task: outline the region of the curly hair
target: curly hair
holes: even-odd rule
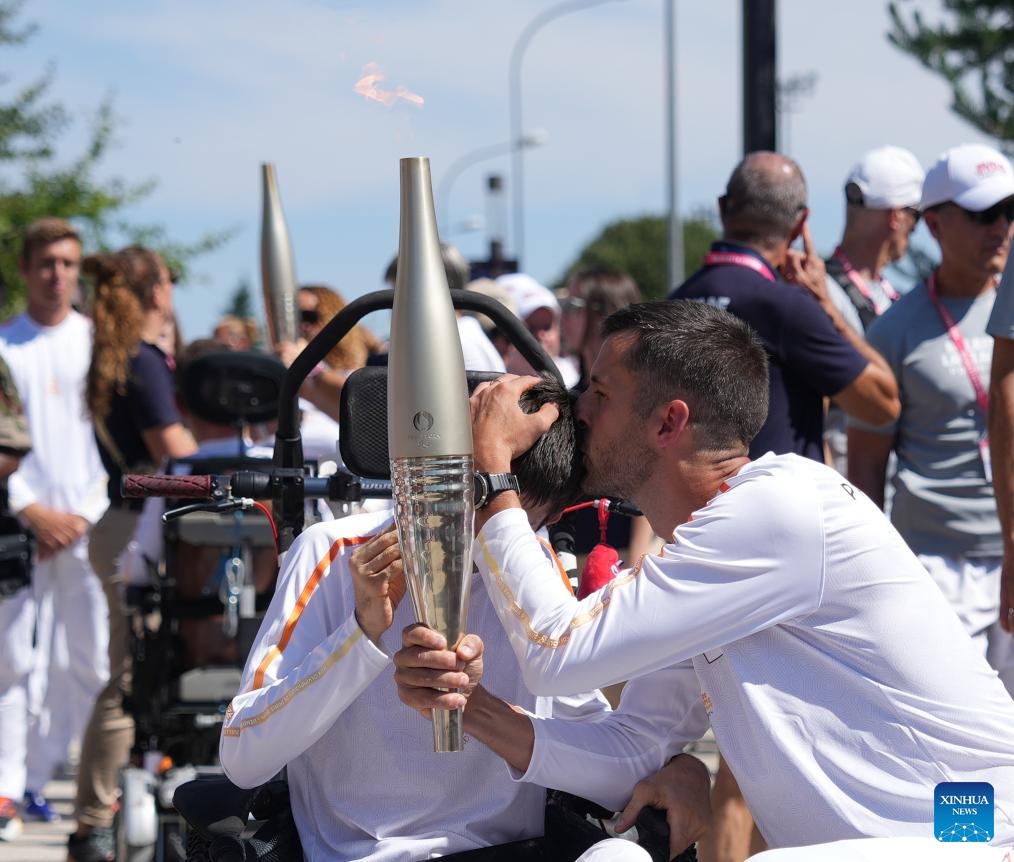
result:
[[[342,371],[356,369],[364,366],[370,356],[382,351],[382,343],[369,329],[357,324],[345,336],[325,357],[325,363],[333,369]],[[316,297],[319,325],[324,326],[347,305],[342,296],[330,287],[318,284],[301,286],[300,289]]]
[[[94,421],[102,421],[108,416],[115,393],[125,394],[132,359],[139,351],[146,310],[151,306],[153,290],[160,280],[164,264],[158,253],[140,246],[129,246],[117,252],[92,254],[82,261],[82,272],[94,280],[94,344],[86,385],[86,402]]]

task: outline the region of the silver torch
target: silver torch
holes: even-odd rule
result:
[[[263,297],[268,326],[268,334],[272,345],[281,341],[295,341],[298,333],[296,292],[297,287],[293,254],[287,226],[282,208],[274,165],[265,162],[262,166],[262,212],[260,253]]]
[[[400,239],[389,351],[388,416],[389,449],[397,528],[403,556],[406,581],[418,621],[444,635],[452,649],[465,632],[472,569],[471,550],[473,534],[473,453],[467,383],[462,352],[441,254],[433,202],[429,165],[427,158],[407,158],[400,161]],[[438,710],[433,717],[435,752],[462,751],[464,739],[462,710]]]

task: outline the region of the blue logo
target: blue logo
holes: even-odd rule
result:
[[[984,782],[945,782],[937,785],[934,792],[934,833],[939,842],[984,843],[991,841],[994,834],[994,790],[991,784]]]

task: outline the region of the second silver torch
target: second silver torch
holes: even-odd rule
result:
[[[440,251],[428,159],[407,158],[400,161],[400,239],[389,351],[388,414],[389,445],[396,520],[408,589],[418,621],[444,635],[452,648],[465,632],[471,580],[473,524],[473,452],[466,377],[456,322]],[[462,751],[464,740],[462,710],[433,712],[434,750],[440,752]]]

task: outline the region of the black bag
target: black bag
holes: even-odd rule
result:
[[[4,599],[29,586],[31,582],[32,561],[34,552],[34,536],[23,529],[17,519],[9,515],[0,515],[0,599]]]

